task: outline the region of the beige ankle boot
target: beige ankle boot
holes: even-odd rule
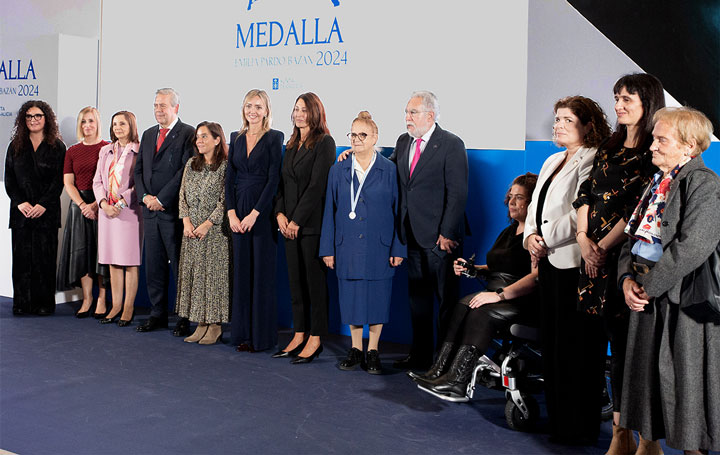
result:
[[[208,324],[204,323],[199,323],[194,333],[183,340],[186,342],[191,343],[195,343],[200,341],[205,335],[208,329]]]
[[[207,331],[204,336],[198,343],[204,345],[209,345],[214,344],[221,338],[222,332],[222,328],[221,324],[217,323],[218,324],[213,324],[209,325]]]
[[[652,441],[644,439],[639,433],[639,445],[635,455],[663,455],[664,453],[658,441]]]
[[[631,430],[622,427],[618,425],[613,424],[613,435],[612,440],[606,455],[634,455],[637,449],[637,445]]]

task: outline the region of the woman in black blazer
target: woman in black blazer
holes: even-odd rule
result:
[[[12,137],[6,154],[5,171],[5,188],[11,201],[9,226],[12,231],[12,243],[13,315],[29,314],[50,315],[55,311],[56,263],[61,212],[60,197],[63,187],[63,165],[66,148],[60,138],[55,114],[47,103],[37,100],[24,103],[18,112]]]
[[[328,296],[325,265],[318,256],[323,210],[328,172],[336,157],[335,143],[327,128],[324,106],[316,94],[308,92],[297,97],[292,116],[294,127],[292,135],[287,144],[275,210],[279,229],[284,237],[291,295],[295,335],[286,348],[276,353],[272,357],[295,357],[291,363],[309,363],[323,351],[320,337],[328,332]]]

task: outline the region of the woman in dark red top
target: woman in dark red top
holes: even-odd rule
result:
[[[99,294],[94,317],[101,318],[107,313],[103,277],[109,274],[106,266],[100,266],[97,261],[97,222],[98,206],[92,190],[92,183],[96,170],[100,148],[109,143],[100,138],[100,120],[98,111],[93,107],[84,107],[77,116],[77,137],[80,142],[69,148],[65,156],[64,167],[64,188],[71,200],[66,220],[57,279],[57,290],[61,291],[70,290],[81,285],[83,293],[83,304],[76,313],[77,318],[89,317],[93,299],[93,278],[98,277]]]

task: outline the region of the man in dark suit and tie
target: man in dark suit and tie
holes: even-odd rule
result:
[[[444,327],[458,296],[458,282],[452,270],[452,262],[458,257],[460,245],[464,236],[464,216],[468,184],[468,165],[467,154],[463,141],[455,135],[442,129],[436,122],[439,112],[437,99],[433,93],[425,91],[414,92],[405,110],[407,132],[399,137],[391,159],[397,165],[400,205],[401,238],[408,248],[407,262],[409,283],[409,295],[413,333],[413,339],[409,355],[405,359],[395,362],[396,368],[426,370],[432,364],[434,348],[433,331],[434,309],[434,298],[439,300],[438,338],[442,341]]]
[[[185,164],[193,152],[194,128],[184,123],[178,118],[179,102],[177,93],[171,87],[157,90],[154,105],[154,114],[158,124],[148,129],[143,133],[134,173],[136,190],[143,207],[145,266],[148,293],[152,307],[150,317],[136,328],[138,332],[147,332],[168,327],[168,304],[169,266],[176,283],[182,232],[182,224],[178,217],[178,195]],[[189,321],[181,317],[172,334],[176,336],[185,336],[189,334]]]

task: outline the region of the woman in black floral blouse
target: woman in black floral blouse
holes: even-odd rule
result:
[[[625,238],[623,231],[642,192],[656,170],[649,147],[652,142],[652,119],[655,112],[664,106],[664,90],[659,80],[650,74],[630,74],[620,78],[614,86],[615,110],[618,119],[615,133],[597,151],[590,175],[580,188],[574,206],[577,210],[577,239],[582,255],[581,272],[578,287],[578,309],[602,318],[612,351],[611,374],[614,409],[619,410],[629,315],[622,292],[617,289],[617,262],[622,242]],[[618,426],[620,413],[614,412],[613,438],[608,454],[635,453],[635,442],[631,432]],[[603,374],[604,364],[598,364],[598,378]],[[652,445],[653,442],[641,440],[641,445]]]

